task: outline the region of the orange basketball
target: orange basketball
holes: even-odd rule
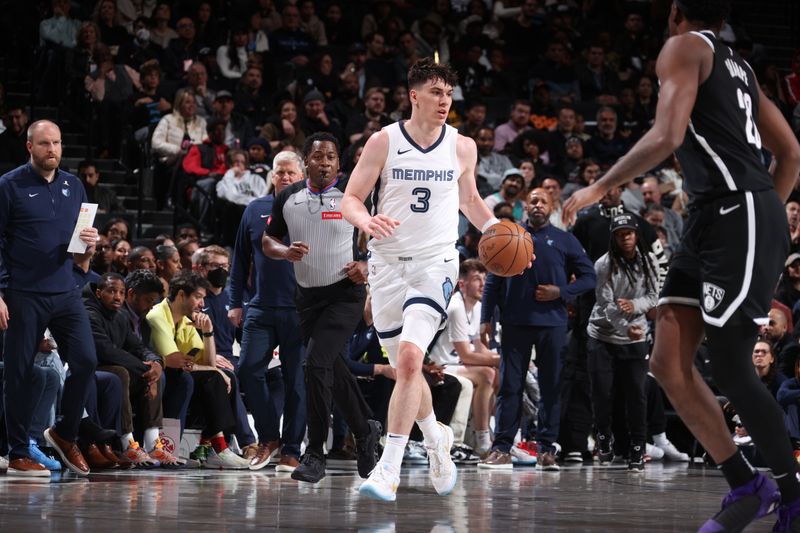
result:
[[[531,236],[524,228],[513,222],[507,220],[503,220],[489,227],[481,238],[478,246],[479,258],[489,271],[498,276],[509,277],[521,274],[532,259],[534,247]]]

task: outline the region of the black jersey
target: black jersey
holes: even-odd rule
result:
[[[690,197],[690,205],[699,202],[704,203],[737,191],[760,191],[773,188],[773,180],[761,160],[761,140],[757,126],[759,103],[758,83],[751,67],[738,54],[722,43],[709,31],[690,33],[703,39],[714,51],[713,67],[707,80],[699,86],[697,96],[683,143],[676,152],[685,176],[684,189]]]

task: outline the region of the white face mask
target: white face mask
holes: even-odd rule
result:
[[[150,40],[150,33],[148,29],[144,28],[141,29],[139,29],[136,33],[136,37],[139,42],[144,43]]]

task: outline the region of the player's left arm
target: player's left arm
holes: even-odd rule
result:
[[[786,201],[795,185],[800,169],[800,145],[790,127],[779,110],[763,93],[757,85],[759,94],[759,112],[757,124],[763,146],[773,153],[775,160],[773,175],[774,186],[782,201]]]
[[[457,155],[461,171],[459,178],[459,206],[461,211],[474,226],[483,232],[490,226],[499,221],[485,203],[481,197],[477,189],[475,174],[477,159],[477,150],[474,140],[458,134],[457,145]]]

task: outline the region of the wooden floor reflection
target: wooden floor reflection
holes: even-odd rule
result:
[[[458,532],[575,531],[692,531],[717,510],[727,486],[717,470],[666,464],[648,464],[644,474],[631,474],[625,470],[595,467],[564,469],[558,473],[541,472],[533,468],[517,468],[512,472],[482,471],[473,466],[460,467],[457,487],[449,497],[437,497],[427,478],[426,467],[405,468],[396,503],[384,503],[362,498],[356,491],[361,479],[351,470],[329,470],[329,475],[318,485],[301,484],[271,470],[244,473],[195,470],[171,471],[158,470],[93,474],[86,480],[67,475],[42,482],[0,476],[0,532],[95,530],[99,532],[148,531],[171,531],[182,533],[201,531],[356,531],[362,533],[420,532],[441,533]],[[764,519],[747,531],[770,531],[775,519]]]

